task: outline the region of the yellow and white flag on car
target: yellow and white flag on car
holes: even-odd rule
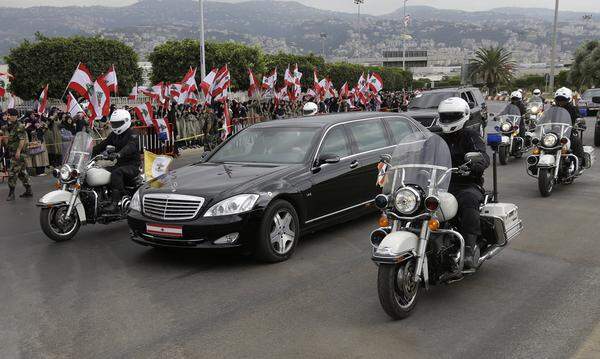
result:
[[[145,180],[148,181],[167,173],[169,171],[173,158],[174,157],[163,155],[157,155],[151,152],[144,150],[144,164]]]

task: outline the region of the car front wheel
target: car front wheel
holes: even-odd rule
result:
[[[293,206],[288,202],[284,200],[276,200],[268,206],[262,219],[254,253],[255,257],[260,261],[272,263],[284,261],[290,258],[296,247],[299,236],[299,221],[297,213]]]

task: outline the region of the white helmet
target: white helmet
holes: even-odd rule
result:
[[[555,100],[557,100],[560,98],[562,98],[566,100],[567,102],[571,102],[573,95],[572,90],[568,89],[570,88],[562,87],[557,90],[555,94]]]
[[[542,95],[541,94],[541,90],[539,89],[534,89],[533,94],[533,95],[538,96]]]
[[[439,118],[438,123],[444,133],[452,133],[461,130],[470,117],[470,109],[468,104],[464,99],[456,97],[451,97],[441,102],[438,108]]]
[[[517,91],[513,91],[510,96],[511,101],[514,98],[519,98],[517,99],[522,100],[522,91],[521,93],[518,89]]]
[[[130,128],[131,124],[131,117],[129,112],[123,109],[116,109],[110,118],[109,122],[111,126],[112,130],[115,134],[119,135],[123,133]]]
[[[313,116],[317,114],[318,112],[318,106],[316,103],[312,102],[307,102],[303,107],[303,116]]]

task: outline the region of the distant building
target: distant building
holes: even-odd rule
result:
[[[390,67],[401,67],[405,64],[406,68],[411,69],[411,68],[428,67],[428,54],[427,50],[419,50],[411,49],[406,51],[400,50],[387,50],[383,51],[383,66]]]
[[[138,66],[142,71],[142,79],[143,83],[138,85],[147,86],[151,86],[150,75],[151,77],[152,71],[152,63],[150,62],[138,62]]]

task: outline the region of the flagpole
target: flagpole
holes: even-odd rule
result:
[[[204,79],[206,75],[205,47],[204,26],[204,11],[203,0],[199,0],[200,14],[199,25],[200,29],[200,60],[201,74],[201,78]]]

